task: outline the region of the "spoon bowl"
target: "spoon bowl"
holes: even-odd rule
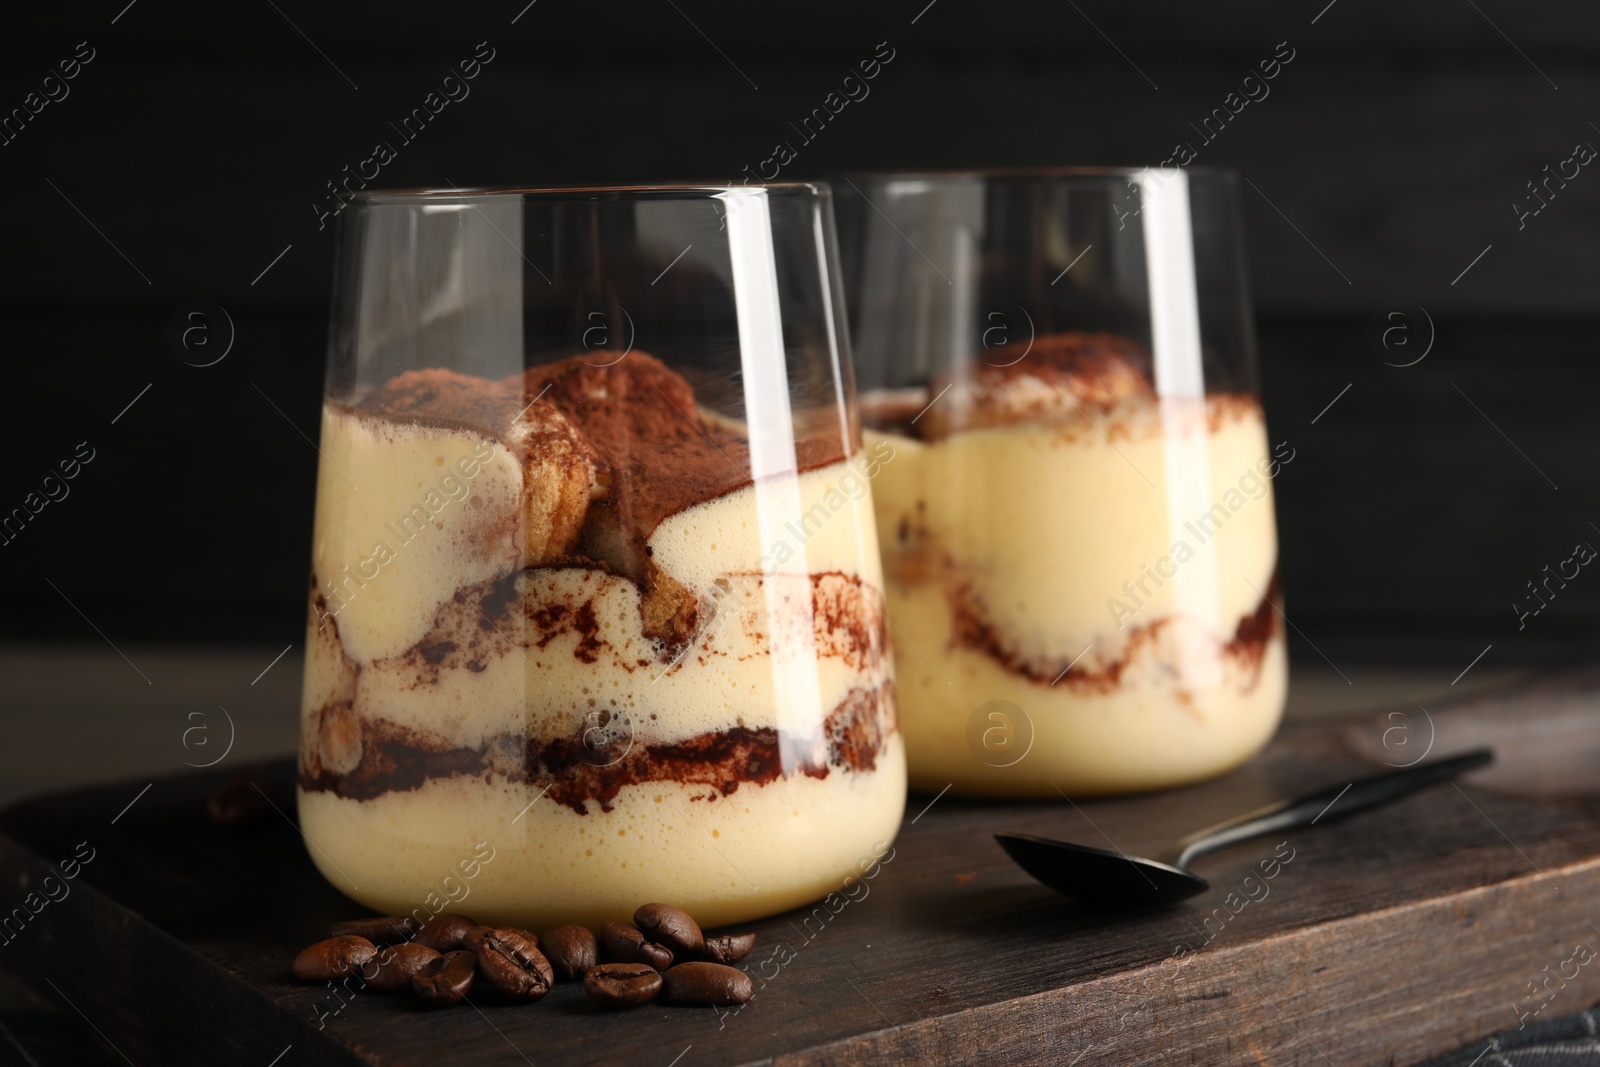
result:
[[[1210,883],[1200,876],[1160,861],[1138,858],[1103,849],[1017,832],[1001,831],[994,834],[997,841],[1017,864],[1045,885],[1075,899],[1107,907],[1153,907],[1194,896],[1208,889]]]

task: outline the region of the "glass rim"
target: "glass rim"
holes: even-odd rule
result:
[[[831,188],[823,181],[786,181],[780,182],[721,184],[711,183],[675,183],[541,187],[521,185],[462,187],[457,188],[423,187],[362,190],[353,194],[353,201],[362,204],[420,204],[470,200],[474,198],[516,196],[526,200],[557,202],[583,202],[607,199],[676,199],[688,201],[709,198],[718,194],[748,190],[771,190],[782,193],[808,193],[828,197]]]
[[[1178,167],[1090,165],[957,168],[869,170],[848,170],[831,172],[834,179],[928,181],[950,182],[967,180],[1014,179],[1051,180],[1129,178],[1149,171],[1155,173],[1179,172],[1197,174],[1204,177],[1236,178],[1239,172],[1235,168],[1223,165],[1204,164]]]

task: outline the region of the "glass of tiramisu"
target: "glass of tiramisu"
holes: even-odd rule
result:
[[[1295,456],[1290,441],[1271,442],[1257,397],[1253,332],[1231,173],[1148,169],[853,175],[838,182],[841,241],[867,448],[892,450],[873,487],[897,666],[900,715],[913,785],[978,794],[1047,796],[1122,792],[1178,785],[1223,773],[1259,750],[1280,721],[1288,662],[1279,598],[1272,481]]]
[[[900,823],[906,782],[870,485],[891,445],[863,448],[844,328],[830,196],[817,184],[767,186],[391,192],[360,195],[341,213],[333,326],[321,428],[298,785],[300,821],[314,860],[333,885],[380,911],[425,919],[444,910],[531,928],[628,918],[641,901],[670,900],[712,926],[776,912],[821,897],[879,857]]]

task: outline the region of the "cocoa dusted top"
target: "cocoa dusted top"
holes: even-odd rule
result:
[[[661,522],[672,515],[752,483],[748,443],[740,428],[701,415],[690,383],[654,357],[636,349],[610,365],[593,362],[594,352],[532,367],[506,378],[491,380],[444,369],[407,370],[365,396],[353,409],[373,417],[474,432],[498,440],[519,459],[524,471],[525,505],[519,520],[525,566],[538,566],[597,561],[637,582],[644,593],[646,634],[680,639],[692,623],[693,597],[652,563],[646,544]],[[820,432],[796,438],[796,466],[802,472],[845,459],[842,434]]]
[[[937,378],[928,390],[893,391],[862,397],[863,421],[876,428],[922,439],[938,439],[958,431],[1049,419],[1071,411],[1074,405],[1103,408],[1134,397],[1154,397],[1149,356],[1133,340],[1116,334],[1074,331],[1038,336],[1020,357],[1008,355],[1011,346],[994,350]]]

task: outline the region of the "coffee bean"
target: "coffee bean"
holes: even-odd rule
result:
[[[337,923],[329,931],[329,938],[351,935],[363,937],[375,944],[395,944],[409,940],[419,929],[419,923],[413,918],[392,916],[361,919]]]
[[[483,937],[490,932],[497,930],[506,931],[517,934],[536,948],[540,948],[540,939],[530,931],[515,927],[499,927],[484,925],[477,925],[468,930],[463,937],[463,942],[461,947],[469,951],[476,952]]]
[[[610,962],[644,963],[663,971],[672,964],[673,955],[670,949],[647,940],[643,932],[631,923],[605,922],[601,928],[600,941]]]
[[[356,974],[376,955],[377,947],[370,941],[360,936],[339,936],[315,943],[298,953],[291,966],[295,977],[304,981],[324,981],[340,979]]]
[[[634,914],[634,922],[650,941],[666,946],[678,957],[697,955],[704,949],[703,933],[693,918],[681,909],[661,903],[649,903],[640,907]]]
[[[478,924],[474,920],[457,914],[441,913],[434,916],[422,925],[415,935],[415,942],[433,948],[443,954],[462,948],[466,933]]]
[[[368,988],[376,992],[388,993],[412,989],[412,979],[422,968],[433,960],[440,958],[440,954],[432,948],[411,942],[379,949],[369,967],[362,971]]]
[[[704,957],[709,961],[722,964],[732,964],[744,959],[750,955],[756,944],[756,934],[746,933],[709,937],[705,938]]]
[[[755,995],[755,990],[750,983],[750,976],[739,969],[717,963],[681,963],[662,974],[661,999],[672,1005],[741,1005]]]
[[[670,968],[663,975],[662,999],[668,1003],[694,1006],[744,1004],[753,997],[753,984],[748,974],[730,966],[707,962],[686,962]]]
[[[483,936],[477,950],[478,967],[488,984],[500,993],[517,1000],[536,1000],[547,994],[554,984],[554,974],[548,961],[536,947],[520,935],[508,930],[494,929]]]
[[[661,973],[649,965],[640,963],[604,963],[590,968],[583,976],[583,986],[590,999],[604,1007],[627,1007],[650,1001],[662,987],[663,981]]]
[[[581,980],[587,971],[598,963],[598,942],[596,936],[589,928],[574,924],[567,924],[548,931],[540,942],[540,948],[551,964],[557,979],[565,981]]]
[[[476,961],[473,953],[457,949],[425,963],[412,979],[412,990],[426,1005],[437,1007],[450,1006],[462,1000],[473,986],[476,970]]]

